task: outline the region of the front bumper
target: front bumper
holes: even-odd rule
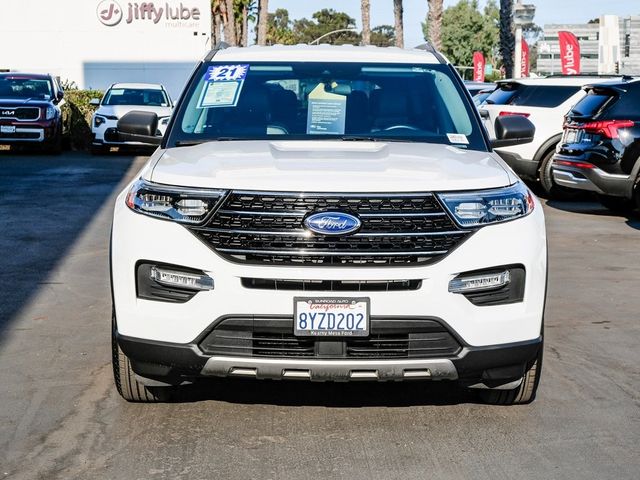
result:
[[[449,358],[368,360],[336,359],[261,358],[255,357],[217,356],[204,354],[196,343],[176,344],[127,337],[115,332],[116,338],[120,347],[131,361],[134,372],[145,382],[151,381],[177,385],[201,377],[226,377],[268,379],[295,379],[317,381],[343,381],[456,380],[467,386],[492,388],[518,381],[536,359],[542,346],[542,336],[528,341],[509,344],[478,347],[465,346],[457,355]]]
[[[622,197],[632,198],[634,178],[630,176],[622,174],[611,174],[597,167],[592,164],[575,157],[568,157],[556,154],[553,159],[552,172],[554,180],[558,185],[574,189],[594,192],[600,194]],[[589,165],[592,167],[586,168],[580,165]],[[557,161],[562,161],[564,164],[558,164]]]
[[[126,146],[155,147],[157,146],[141,142],[129,141],[124,141],[121,139],[117,130],[117,120],[109,119],[105,119],[107,120],[96,128],[94,120],[92,120],[92,135],[93,139],[92,144],[96,146]],[[159,124],[157,134],[164,135],[167,125]]]
[[[10,123],[4,122],[0,124],[2,126],[15,127],[15,132],[10,133],[0,132],[0,143],[6,144],[17,143],[41,143],[50,141],[55,137],[59,129],[57,121],[53,120],[49,121],[42,121],[34,122],[14,122]]]

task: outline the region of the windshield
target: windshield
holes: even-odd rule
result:
[[[431,142],[486,151],[486,146],[470,104],[465,100],[462,88],[446,65],[365,64],[345,63],[293,62],[295,63],[204,64],[188,88],[168,139],[168,145],[190,144],[213,140],[308,139],[332,139]]]
[[[37,98],[48,99],[52,97],[52,86],[49,80],[45,79],[34,79],[14,77],[0,77],[0,98],[11,99],[18,99]]]
[[[495,91],[491,93],[485,101],[486,104],[509,105],[517,105],[533,107],[553,108],[558,106],[580,90],[580,86],[540,85],[527,85],[516,83],[502,83]]]
[[[165,107],[170,105],[164,90],[154,89],[120,88],[111,88],[106,94],[102,104],[111,106],[116,105],[160,106]]]

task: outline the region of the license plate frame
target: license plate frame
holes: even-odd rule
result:
[[[4,125],[0,126],[0,133],[11,134],[12,134],[16,133],[16,127],[11,125]]]
[[[342,337],[367,337],[370,333],[370,297],[294,297],[293,307],[294,317],[294,336],[339,338]],[[306,328],[302,325],[301,314],[306,314]],[[350,320],[352,320],[352,328],[347,328]],[[313,313],[318,315],[314,317],[309,317]]]

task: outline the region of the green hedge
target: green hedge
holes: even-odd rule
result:
[[[73,149],[80,150],[84,150],[88,149],[91,143],[91,117],[96,108],[88,103],[93,98],[102,98],[104,92],[96,90],[84,90],[70,89],[65,91],[65,99],[69,108],[70,120],[70,131],[71,133],[70,144]]]

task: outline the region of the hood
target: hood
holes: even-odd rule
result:
[[[149,180],[157,183],[208,188],[279,191],[335,192],[400,192],[461,190],[490,188],[508,185],[512,182],[507,172],[495,158],[493,153],[463,150],[450,146],[419,143],[349,142],[328,141],[284,141],[280,142],[256,141],[210,142],[194,146],[176,147],[163,152],[150,174]]]
[[[156,113],[160,117],[170,116],[172,112],[172,107],[144,106],[120,105],[107,106],[109,105],[101,105],[96,112],[98,115],[122,117],[127,113],[133,111],[143,111]]]
[[[48,99],[38,98],[27,98],[23,99],[9,98],[4,98],[0,96],[0,106],[9,108],[22,106],[43,107],[49,106],[53,103]]]

